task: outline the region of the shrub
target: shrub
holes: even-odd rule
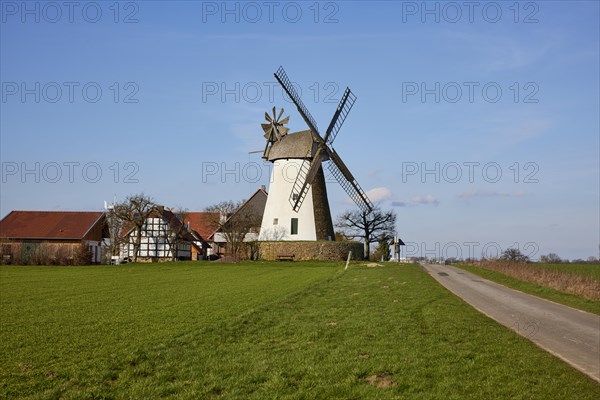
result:
[[[90,249],[88,245],[84,244],[81,244],[77,249],[75,253],[74,260],[75,264],[78,265],[89,265],[91,264],[92,254]]]

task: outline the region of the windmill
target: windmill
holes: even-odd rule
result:
[[[283,109],[277,114],[274,106],[273,117],[265,112],[266,123],[261,124],[267,141],[263,154],[263,158],[273,163],[268,199],[263,216],[260,236],[260,240],[334,240],[334,235],[323,170],[323,163],[327,162],[327,167],[349,196],[363,212],[370,212],[373,207],[371,202],[339,155],[332,146],[347,116],[356,100],[356,96],[347,87],[324,136],[319,132],[316,122],[302,101],[283,68],[279,67],[274,76],[294,103],[309,129],[307,130],[288,134],[289,130],[285,125],[289,122],[289,116],[282,119]]]

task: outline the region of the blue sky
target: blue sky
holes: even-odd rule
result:
[[[590,1],[475,2],[471,10],[461,2],[156,2],[77,2],[70,11],[62,2],[2,2],[0,33],[1,113],[0,118],[2,171],[0,217],[15,209],[76,210],[102,210],[103,201],[143,192],[167,206],[197,210],[221,200],[246,198],[269,179],[269,168],[254,151],[264,147],[261,126],[264,112],[275,106],[285,108],[292,130],[306,129],[299,115],[274,82],[273,72],[282,64],[321,128],[325,130],[346,85],[359,97],[333,145],[366,191],[385,209],[394,208],[398,216],[398,234],[410,244],[409,255],[469,256],[516,246],[534,258],[552,251],[566,258],[597,256],[600,241],[599,188],[599,2]],[[338,184],[328,184],[333,217],[352,206]]]

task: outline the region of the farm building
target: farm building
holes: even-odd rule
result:
[[[105,216],[103,212],[47,211],[11,211],[0,223],[0,236],[2,263],[15,264],[77,264],[100,263],[102,259],[101,243],[108,235],[105,225]]]
[[[218,212],[189,212],[186,220],[192,233],[196,232],[209,243],[208,256],[221,257],[225,255],[229,255],[232,251],[231,246],[232,242],[252,242],[257,240],[263,213],[266,204],[267,194],[263,185],[258,190],[251,195],[239,208],[232,213],[228,214],[222,214]]]
[[[241,254],[241,243],[252,243],[257,241],[268,195],[264,186],[262,186],[254,193],[236,210],[221,224],[220,228],[209,237],[209,240],[223,250],[223,254],[237,253],[237,256],[243,257],[254,258],[251,250],[246,254]]]
[[[204,258],[210,246],[199,233],[190,231],[188,222],[179,220],[186,217],[177,215],[167,208],[158,205],[150,214],[141,231],[137,261],[144,262],[152,262],[167,261],[175,259],[182,260],[193,260],[192,255],[197,259]],[[121,257],[133,259],[138,238],[137,228],[131,228],[125,233],[126,239],[121,252]]]
[[[224,250],[220,248],[218,243],[211,242],[213,235],[220,227],[220,214],[216,212],[189,212],[186,219],[189,228],[191,232],[196,238],[201,238],[203,242],[205,240],[206,251],[201,254],[197,253],[196,249],[192,247],[192,259],[195,260],[203,259],[223,252]]]

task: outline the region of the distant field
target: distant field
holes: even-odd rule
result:
[[[600,264],[528,264],[535,268],[542,268],[547,270],[567,273],[584,277],[590,278],[600,283]]]
[[[146,265],[75,267],[0,267],[0,398],[71,399],[129,398],[144,399],[167,397],[190,399],[206,398],[261,399],[281,398],[478,399],[599,399],[600,385],[509,330],[486,318],[441,287],[417,265],[388,265],[372,269],[356,263],[343,273],[342,263],[274,263],[214,264],[192,262]]]

